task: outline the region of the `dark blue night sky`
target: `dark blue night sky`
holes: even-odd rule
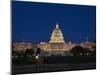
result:
[[[24,40],[26,42],[39,43],[37,42],[43,41],[48,42],[50,38],[52,32],[55,27],[56,23],[58,23],[64,35],[65,41],[68,42],[70,41],[79,43],[80,42],[85,41],[87,36],[88,36],[89,40],[91,41],[95,41],[96,35],[96,7],[94,6],[81,6],[77,5],[57,4],[39,3],[33,2],[25,2],[13,1],[12,4],[12,41],[15,42],[20,42]]]

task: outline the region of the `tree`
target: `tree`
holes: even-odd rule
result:
[[[25,51],[25,55],[33,55],[34,54],[34,50],[32,49],[26,49]]]
[[[12,50],[12,55],[15,55],[16,53],[16,51],[14,50]]]
[[[37,48],[36,53],[36,55],[40,54],[41,50],[40,48]]]
[[[91,49],[91,54],[92,56],[96,56],[96,45],[95,45],[91,46],[92,51]]]
[[[84,49],[84,55],[91,55],[92,51],[88,48]]]
[[[81,55],[85,55],[86,50],[82,47],[80,46],[74,46],[76,47],[72,48],[71,53],[74,55],[80,56]]]
[[[90,47],[94,50],[96,50],[96,46],[92,46]]]

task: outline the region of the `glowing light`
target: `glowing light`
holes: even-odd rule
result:
[[[34,58],[38,59],[40,57],[38,55]]]
[[[56,26],[52,33],[51,39],[50,39],[49,43],[56,43],[54,42],[59,43],[64,43],[65,42],[64,39],[62,32],[60,29],[58,24],[56,24]]]

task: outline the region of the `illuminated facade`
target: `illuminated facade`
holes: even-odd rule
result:
[[[94,50],[92,47],[97,45],[93,42],[87,42],[89,41],[80,43],[80,47],[81,46],[84,48],[92,50],[90,51]]]
[[[86,42],[83,42],[79,44],[68,42],[70,43],[65,42],[64,39],[62,31],[60,29],[58,24],[56,24],[56,26],[51,35],[49,43],[42,42],[37,46],[40,47],[42,49],[45,54],[46,56],[46,54],[49,55],[66,55],[66,53],[69,53],[72,48],[76,46],[82,46],[83,48],[87,48],[91,50],[93,50],[92,47],[92,46],[96,46],[97,45],[93,42],[89,42],[87,37]]]
[[[21,52],[19,51],[26,51],[24,50],[29,49],[33,48],[33,47],[32,43],[29,43],[22,42],[18,43],[13,43],[13,50]]]
[[[49,43],[43,43],[43,42],[39,44],[39,46],[46,54],[51,55],[65,55],[66,52],[70,52],[68,51],[73,48],[73,47],[77,45],[75,44],[70,43],[72,42],[66,43],[64,40],[64,39],[62,31],[60,29],[58,24],[56,24],[56,26],[51,35],[51,37]]]
[[[31,43],[27,43],[23,42],[19,43],[13,43],[13,50],[20,51],[26,50],[27,49],[31,49],[32,48],[37,49],[38,46],[42,51],[44,54],[45,55],[49,56],[48,55],[50,56],[51,55],[66,55],[66,52],[68,54],[72,48],[76,46],[80,46],[84,48],[87,48],[91,50],[94,50],[92,47],[97,45],[93,42],[89,42],[88,39],[88,37],[86,41],[87,42],[83,42],[79,44],[69,42],[65,42],[62,31],[61,30],[58,24],[56,24],[56,26],[51,35],[50,40],[47,44],[47,42],[40,42],[40,44],[34,44],[34,45]]]

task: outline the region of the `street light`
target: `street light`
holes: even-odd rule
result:
[[[38,55],[34,58],[38,59],[40,57]]]

